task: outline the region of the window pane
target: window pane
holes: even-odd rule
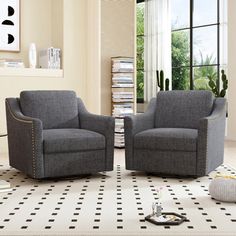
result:
[[[203,65],[216,64],[217,62],[217,26],[212,26],[208,27],[204,27],[195,29],[193,29],[193,60],[194,65]]]
[[[137,4],[136,12],[137,22],[137,35],[144,35],[144,20],[145,4],[144,2],[142,3]]]
[[[144,67],[144,37],[140,36],[138,37],[137,38],[137,69],[143,69]]]
[[[139,99],[143,99],[144,97],[144,72],[140,70],[138,70],[137,73],[137,98]]]
[[[189,90],[190,88],[190,69],[187,67],[181,67],[179,68],[172,68],[172,90]]]
[[[217,67],[215,66],[205,66],[201,67],[194,67],[194,89],[199,90],[209,90],[211,91],[209,84],[210,79],[216,82],[217,78]]]
[[[186,28],[190,26],[189,22],[190,16],[189,12],[190,12],[189,0],[171,0],[171,21],[172,29],[177,29]]]
[[[189,34],[189,30],[180,30],[182,31],[178,31],[172,32],[172,67],[187,66],[191,65],[190,64],[190,45]]]
[[[196,26],[210,24],[217,23],[217,0],[194,0],[194,4],[193,19],[193,26]],[[175,0],[177,1],[179,0]]]

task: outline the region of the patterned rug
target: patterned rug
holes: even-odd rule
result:
[[[9,180],[13,188],[13,192],[0,193],[0,235],[76,235],[80,236],[95,235],[136,235],[220,235],[224,236],[229,235],[236,235],[236,203],[224,203],[211,199],[208,192],[208,187],[211,180],[217,173],[231,175],[236,175],[235,170],[225,165],[220,166],[216,171],[214,171],[208,176],[196,179],[189,179],[158,177],[144,174],[144,173],[127,171],[123,166],[117,165],[112,172],[90,176],[82,179],[54,180],[39,181],[30,179],[15,169],[2,165],[0,168],[0,179]],[[144,220],[145,215],[150,215],[152,203],[157,200],[157,196],[156,187],[164,186],[162,196],[162,204],[164,212],[175,212],[185,216],[187,220],[179,226],[156,226]]]

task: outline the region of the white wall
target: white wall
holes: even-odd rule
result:
[[[229,114],[227,127],[228,125],[227,134],[227,139],[232,140],[236,140],[236,27],[235,29],[236,21],[236,1],[234,0],[228,0],[228,78],[229,82],[228,95],[228,114]]]

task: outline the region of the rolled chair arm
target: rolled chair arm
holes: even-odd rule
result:
[[[222,98],[216,98],[214,105],[213,110],[210,116],[202,118],[199,123],[198,136],[197,159],[197,176],[202,176],[208,173],[208,170],[214,169],[218,166],[223,163],[224,149],[225,126],[226,116],[226,99]]]
[[[39,119],[35,119],[30,117],[24,116],[21,111],[18,99],[14,98],[7,98],[5,102],[6,106],[7,129],[8,135],[8,141],[9,155],[10,165],[26,173],[33,178],[41,178],[44,176],[43,163],[43,150],[42,143],[43,145],[42,132],[42,123]]]
[[[109,171],[113,170],[114,149],[114,136],[115,120],[114,118],[109,116],[97,115],[89,113],[85,107],[81,99],[79,98],[78,97],[79,118],[80,124],[80,128],[96,132],[101,134],[105,136],[106,142],[106,170]]]

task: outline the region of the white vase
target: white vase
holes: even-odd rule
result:
[[[36,47],[35,43],[31,43],[29,47],[29,56],[28,54],[29,58],[29,67],[32,68],[36,68],[37,60],[37,54]]]

